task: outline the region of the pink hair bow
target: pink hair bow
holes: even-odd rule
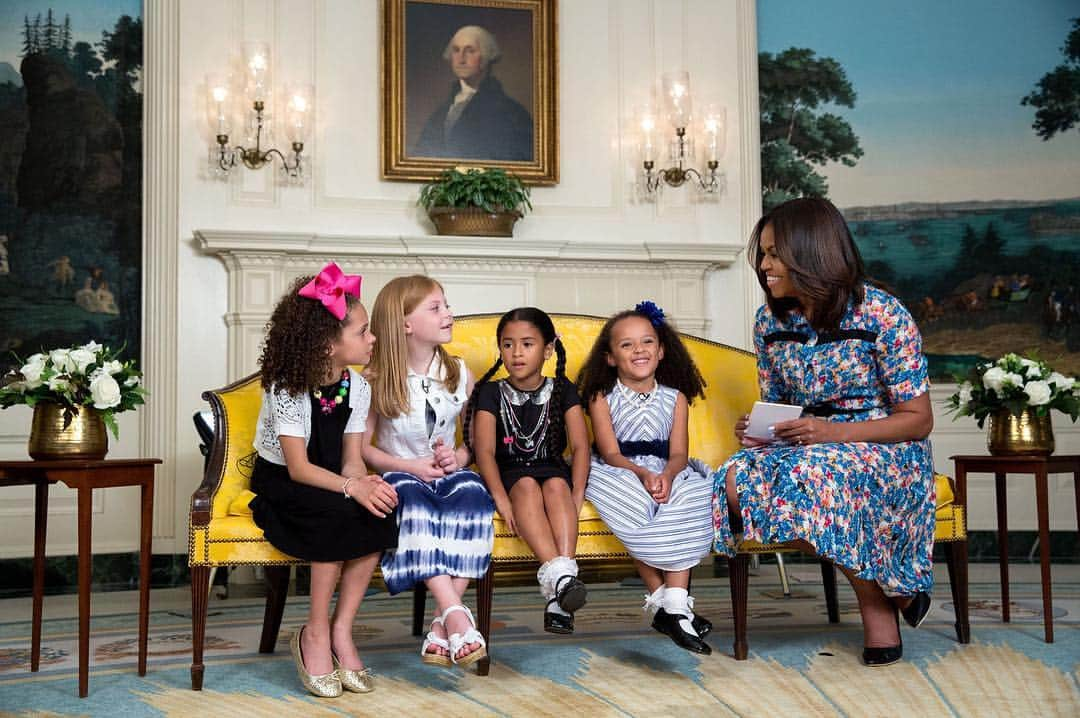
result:
[[[345,295],[349,294],[359,298],[362,278],[360,275],[345,275],[336,263],[330,262],[321,270],[315,278],[301,288],[298,292],[300,296],[318,300],[339,320],[343,320],[347,313],[347,300]]]

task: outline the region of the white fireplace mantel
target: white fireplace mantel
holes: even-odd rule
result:
[[[660,303],[683,331],[704,335],[710,326],[705,287],[706,275],[731,265],[744,248],[740,246],[660,242],[584,242],[568,240],[416,236],[337,235],[213,230],[195,230],[195,243],[203,252],[220,257],[228,274],[228,364],[230,381],[255,370],[264,325],[280,295],[297,276],[314,273],[326,262],[336,260],[346,271],[363,274],[363,298],[369,306],[378,290],[393,277],[410,273],[428,274],[441,281],[457,313],[501,312],[515,306],[534,305],[549,311],[607,315],[650,297]]]

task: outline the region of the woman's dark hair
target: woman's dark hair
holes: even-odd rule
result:
[[[309,275],[296,279],[278,303],[266,325],[266,335],[260,360],[260,384],[266,390],[273,388],[298,396],[316,388],[325,382],[331,366],[329,353],[332,342],[339,338],[348,318],[339,321],[320,301],[297,295],[298,291],[315,277]],[[346,294],[348,311],[361,302],[357,297]]]
[[[534,307],[520,307],[506,312],[499,320],[496,331],[497,346],[501,346],[502,333],[508,323],[519,321],[529,323],[540,331],[544,344],[553,344],[556,355],[556,368],[552,393],[549,402],[548,416],[549,422],[545,440],[546,444],[545,448],[548,457],[555,458],[556,437],[561,436],[564,431],[564,419],[562,409],[562,381],[565,376],[566,354],[564,346],[557,334],[550,316],[542,310]],[[468,403],[468,411],[464,419],[462,431],[464,444],[472,451],[470,432],[471,422],[476,410],[476,402],[481,386],[489,381],[502,365],[501,353],[488,371],[476,381]]]
[[[786,319],[789,311],[800,306],[800,300],[793,297],[773,298],[769,292],[761,262],[764,253],[761,247],[761,234],[766,227],[771,227],[777,256],[784,265],[813,327],[818,330],[837,328],[851,299],[857,306],[864,301],[864,284],[868,281],[861,256],[845,220],[836,207],[825,198],[808,198],[793,199],[774,208],[759,220],[751,234],[747,255],[765,292],[770,310],[781,321]]]
[[[650,322],[656,331],[659,342],[664,350],[664,357],[658,364],[655,377],[657,382],[682,392],[690,404],[696,398],[703,397],[706,383],[678,333],[665,319],[659,319],[636,309],[619,312],[607,320],[596,339],[580,371],[577,384],[583,405],[587,408],[594,397],[598,395],[605,396],[613,389],[617,378],[617,369],[608,364],[607,357],[611,352],[611,335],[614,327],[619,321],[631,317],[638,317]]]

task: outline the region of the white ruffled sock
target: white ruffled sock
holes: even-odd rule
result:
[[[664,598],[666,590],[666,584],[661,584],[654,592],[645,595],[645,603],[643,607],[647,619],[653,618],[657,612],[664,604]]]
[[[686,589],[678,588],[669,588],[664,592],[663,606],[666,612],[673,615],[677,615],[679,619],[679,624],[683,631],[694,636],[698,635],[691,623],[693,615],[689,605],[689,596]]]
[[[557,593],[557,588],[562,577],[567,576],[577,577],[579,570],[576,560],[566,556],[559,556],[542,564],[537,574],[541,593],[548,602],[545,611],[566,616],[572,615],[560,607],[554,599]]]

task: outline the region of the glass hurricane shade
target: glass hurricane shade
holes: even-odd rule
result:
[[[212,135],[231,135],[233,117],[232,104],[232,98],[228,78],[220,75],[209,75],[206,82],[207,90],[206,106],[208,126]]]
[[[691,118],[691,98],[688,72],[679,72],[663,73],[662,78],[662,91],[666,107],[668,119],[672,126],[676,128],[686,128]]]
[[[270,89],[270,58],[269,45],[264,42],[248,42],[243,44],[243,51],[245,70],[247,77],[247,91],[248,99],[253,102],[261,101],[265,102],[269,99]]]
[[[310,130],[313,117],[313,89],[311,85],[291,85],[286,90],[285,127],[288,140],[293,143],[306,143],[310,135]]]
[[[719,161],[724,155],[726,148],[726,108],[716,105],[709,105],[705,113],[702,123],[705,157],[705,161]]]

